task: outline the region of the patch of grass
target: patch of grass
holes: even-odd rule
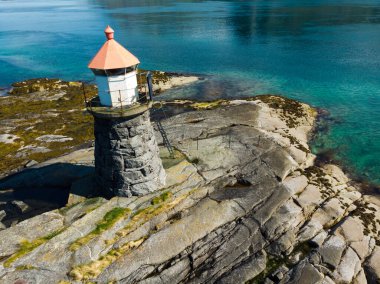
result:
[[[78,239],[70,245],[69,249],[72,251],[76,250],[105,231],[113,226],[116,222],[130,214],[131,210],[127,208],[116,207],[111,210],[105,214],[103,218],[96,226],[96,228],[87,235],[83,237]]]
[[[143,208],[138,209],[137,211],[133,213],[131,220],[131,222],[122,230],[118,232],[117,233],[118,236],[123,236],[130,232],[132,230],[138,226],[135,225],[139,224],[144,223],[149,220],[153,217],[164,211],[163,209],[165,208],[164,204],[158,205],[157,203],[158,206],[154,205]],[[153,199],[152,202],[153,204]]]
[[[164,198],[160,197],[161,203],[143,208],[141,208],[134,213],[131,217],[131,221],[121,230],[116,233],[118,239],[125,236],[152,218],[158,215],[163,212],[170,210],[193,193],[197,189],[194,189],[189,192],[183,195],[173,199],[173,194],[164,194]]]
[[[37,268],[31,265],[19,265],[21,266],[18,266],[17,265],[16,270],[20,271],[23,270],[30,270],[35,269]]]
[[[157,205],[168,200],[168,199],[172,197],[172,193],[169,191],[162,193],[161,195],[156,197],[152,199],[151,204],[153,205]]]
[[[172,167],[178,164],[184,160],[187,158],[179,151],[175,149],[174,150],[174,156],[172,157],[171,158],[167,150],[166,149],[164,150],[160,150],[160,157],[162,161],[164,169],[167,169]]]
[[[24,240],[20,243],[20,247],[16,253],[15,253],[4,262],[4,267],[10,267],[11,264],[18,259],[34,250],[36,248],[48,241],[62,232],[65,228],[61,229],[53,232],[43,237],[36,239],[32,241]]]
[[[103,232],[111,227],[119,220],[131,211],[129,208],[123,208],[117,207],[106,213],[101,222],[97,224],[97,225],[93,232],[96,234],[99,234]]]
[[[131,249],[139,247],[145,240],[145,238],[141,238],[141,239],[129,242],[119,247],[120,248],[110,250],[107,254],[99,258],[99,259],[86,264],[75,267],[71,270],[69,274],[73,279],[78,281],[81,280],[89,280],[95,278],[102,273],[102,271],[122,255]]]
[[[24,159],[15,157],[14,154],[17,153],[18,149],[21,147],[20,143],[7,144],[5,143],[0,143],[0,161],[1,159],[0,168],[0,177],[2,172],[3,173],[7,172],[11,169],[15,169],[20,166],[23,165],[23,160]]]
[[[163,212],[171,209],[185,199],[197,189],[195,189],[173,200],[170,192],[163,192],[159,197],[160,202],[158,204],[145,207],[138,210],[131,216],[131,221],[122,229],[117,232],[114,239],[105,241],[107,245],[111,245],[121,238],[125,236],[155,216]],[[128,251],[141,245],[154,231],[150,231],[146,236],[137,240],[129,242],[117,248],[113,248],[103,256],[98,259],[87,264],[81,265],[73,268],[69,275],[76,280],[86,280],[96,278],[107,267]]]
[[[213,101],[195,102],[189,106],[197,110],[207,110],[214,109],[218,107],[224,105],[226,105],[230,102],[227,100],[217,100]]]
[[[83,211],[87,214],[99,207],[102,203],[100,202],[104,199],[101,197],[94,197],[96,198],[91,198],[87,199],[82,202],[80,201],[76,203],[69,205],[59,209],[59,213],[63,215],[65,215],[72,209],[80,205],[87,210]]]

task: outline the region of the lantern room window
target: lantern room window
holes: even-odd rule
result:
[[[93,73],[97,76],[107,76],[107,75],[105,71],[106,70],[96,69],[92,69]]]
[[[105,70],[107,75],[109,76],[113,76],[124,75],[124,74],[132,72],[136,70],[135,66],[126,68],[111,69]]]

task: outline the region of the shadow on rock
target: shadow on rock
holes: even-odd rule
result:
[[[66,205],[68,201],[70,193],[75,184],[82,181],[91,179],[94,172],[94,167],[90,166],[78,165],[66,163],[57,163],[49,165],[38,166],[24,170],[21,172],[11,175],[0,180],[0,227],[8,227],[26,219],[37,215]],[[79,187],[75,194],[80,196],[83,190]],[[83,193],[88,195],[88,192]]]

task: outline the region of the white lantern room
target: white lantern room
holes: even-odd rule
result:
[[[114,39],[114,30],[108,25],[104,32],[106,33],[107,40],[95,56],[91,61],[88,66],[93,72],[96,78],[96,83],[98,87],[98,93],[101,105],[111,107],[121,107],[130,105],[138,101],[137,67],[140,62],[134,55],[127,50]]]

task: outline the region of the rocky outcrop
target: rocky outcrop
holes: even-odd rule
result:
[[[167,108],[185,109],[187,111],[162,121],[168,137],[176,149],[175,159],[170,159],[162,147],[161,156],[167,173],[166,186],[157,192],[140,197],[104,199],[94,198],[26,220],[8,229],[0,231],[0,282],[13,283],[17,280],[25,280],[33,283],[84,282],[109,283],[353,283],[376,283],[379,279],[379,250],[380,208],[369,197],[359,192],[340,169],[334,165],[316,166],[307,145],[307,136],[313,125],[316,112],[306,105],[277,97],[270,96],[252,100],[223,101],[211,103],[179,103],[167,104]]]
[[[57,79],[39,78],[18,82],[13,84],[8,96],[0,96],[0,161],[0,178],[23,169],[32,160],[42,162],[68,153],[93,141],[93,119],[91,115],[85,115],[85,98],[90,101],[97,93],[97,86],[79,82],[68,82]],[[153,77],[153,86],[156,92],[161,91],[195,82],[200,78],[193,76],[156,71],[152,71]],[[146,74],[139,74],[139,81],[144,78]],[[146,73],[142,69],[140,73]]]
[[[129,197],[133,195],[143,195],[155,191],[165,184],[165,173],[159,155],[159,151],[150,119],[150,113],[147,111],[137,116],[125,118],[100,118],[95,116],[95,158],[96,180],[99,186],[107,196],[122,196]]]

